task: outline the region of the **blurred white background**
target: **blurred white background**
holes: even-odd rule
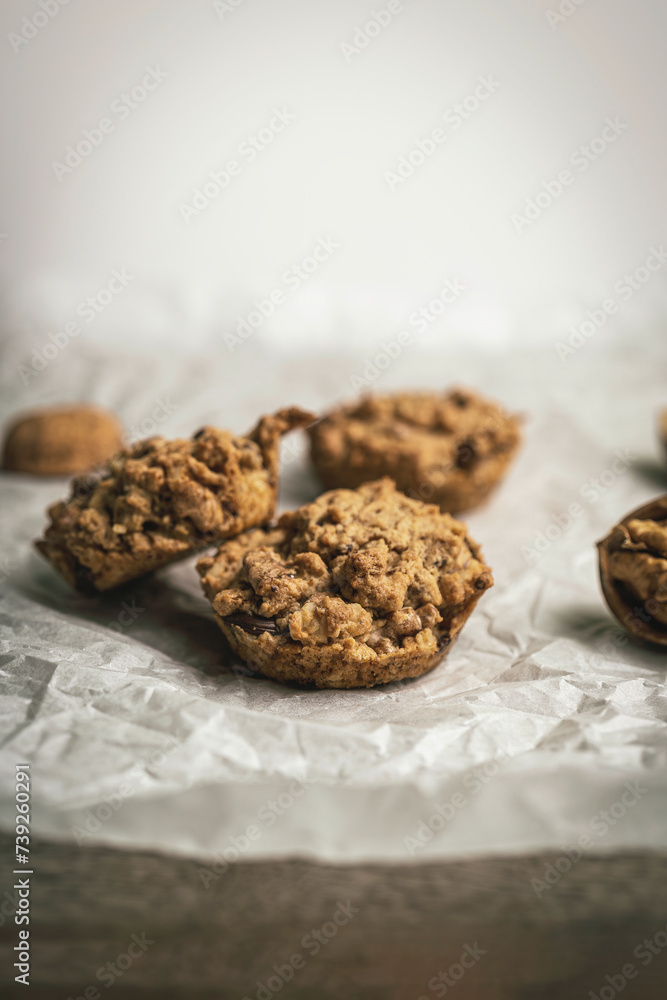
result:
[[[664,317],[667,263],[641,275],[628,295],[627,280],[666,237],[664,96],[667,91],[667,8],[662,0],[288,0],[114,0],[25,0],[1,6],[3,161],[0,217],[1,320],[6,346],[6,378],[16,379],[16,365],[76,322],[68,354],[97,347],[145,353],[231,353],[240,319],[251,317],[256,349],[282,355],[366,351],[407,329],[419,350],[445,352],[464,346],[499,352],[521,342],[551,352],[607,300],[617,307],[585,349],[598,352],[619,339],[640,346],[646,329],[656,330]],[[305,261],[320,242],[319,260]]]

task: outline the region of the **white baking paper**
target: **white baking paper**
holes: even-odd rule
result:
[[[403,861],[540,849],[595,850],[664,848],[667,840],[667,655],[629,643],[608,612],[599,592],[595,543],[625,512],[667,490],[666,466],[656,441],[655,414],[666,402],[664,352],[656,340],[655,353],[638,358],[617,348],[590,343],[562,361],[553,350],[515,356],[434,358],[413,349],[368,385],[378,391],[404,386],[441,388],[456,382],[480,388],[525,414],[525,445],[506,481],[487,505],[467,518],[472,536],[481,543],[496,578],[444,663],[424,678],[369,690],[322,692],[285,687],[237,669],[200,591],[193,558],[116,593],[90,598],[75,594],[30,545],[43,529],[45,506],[66,493],[67,481],[2,473],[1,718],[2,828],[13,829],[14,764],[31,763],[33,833],[54,838],[218,859],[218,870],[237,858],[305,856],[324,861]],[[352,394],[351,378],[364,372],[364,358],[280,360],[249,341],[234,354],[195,361],[84,355],[59,358],[25,385],[12,367],[6,369],[3,417],[44,402],[86,398],[115,408],[136,437],[147,433],[189,434],[206,422],[246,431],[259,414],[292,402],[320,409]],[[285,442],[282,507],[308,502],[319,490],[298,435]]]

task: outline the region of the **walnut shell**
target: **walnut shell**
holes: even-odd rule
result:
[[[110,411],[90,404],[80,403],[43,407],[19,415],[7,432],[4,444],[2,466],[6,470],[36,475],[57,476],[88,472],[108,459],[123,447],[123,430],[118,418]]]
[[[663,450],[666,456],[667,454],[667,407],[660,412],[658,422],[658,431]]]
[[[617,619],[633,636],[650,644],[667,647],[667,494],[629,513],[598,545],[601,587],[608,606]]]

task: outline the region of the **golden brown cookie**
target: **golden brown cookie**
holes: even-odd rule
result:
[[[168,440],[154,436],[119,453],[109,463],[100,478],[74,479],[70,498],[49,508],[51,522],[37,547],[74,587],[88,591],[103,591],[164,566],[210,544],[270,520],[274,516],[278,483],[278,447],[281,434],[312,421],[312,415],[295,407],[262,418],[254,430],[245,438],[207,426],[188,440]]]
[[[312,460],[325,488],[352,487],[385,475],[390,476],[401,490],[411,497],[438,504],[443,511],[454,512],[471,509],[481,502],[504,475],[517,449],[521,437],[519,419],[507,413],[498,405],[468,390],[454,389],[442,395],[408,392],[382,396],[371,396],[331,411],[309,429]]]
[[[69,475],[88,471],[107,460],[123,446],[123,430],[114,413],[93,405],[79,404],[67,406],[46,407],[21,416],[11,426],[5,439],[3,455],[3,469],[39,475]]]
[[[219,625],[234,650],[251,668],[277,680],[326,688],[368,687],[426,673],[444,659],[483,592],[494,584],[491,571],[484,561],[479,547],[467,537],[466,526],[433,506],[408,498],[387,478],[350,490],[333,490],[295,511],[283,514],[276,527],[254,529],[222,544],[217,554],[200,559],[197,567]]]

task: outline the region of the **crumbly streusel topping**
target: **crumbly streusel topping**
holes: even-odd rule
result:
[[[284,514],[275,529],[256,529],[223,544],[216,556],[204,557],[197,566],[217,616],[255,635],[267,633],[307,645],[330,644],[351,638],[379,652],[390,652],[412,640],[443,640],[453,616],[494,582],[477,546],[467,538],[465,525],[433,506],[413,500],[398,491],[388,478],[350,490],[333,490],[298,510]]]
[[[392,464],[425,473],[434,466],[465,469],[489,456],[511,450],[516,446],[519,438],[519,421],[497,404],[469,390],[456,388],[442,395],[406,392],[382,396],[367,396],[360,401],[334,410],[311,428],[310,433],[321,460],[340,462],[351,456],[391,456]]]
[[[210,543],[269,520],[274,512],[278,473],[278,444],[281,434],[295,426],[304,426],[313,416],[294,407],[261,419],[254,431],[245,438],[211,427],[205,427],[190,439],[149,438],[122,451],[109,461],[99,477],[79,477],[73,481],[70,498],[49,508],[51,522],[38,548],[78,585],[107,588]]]

